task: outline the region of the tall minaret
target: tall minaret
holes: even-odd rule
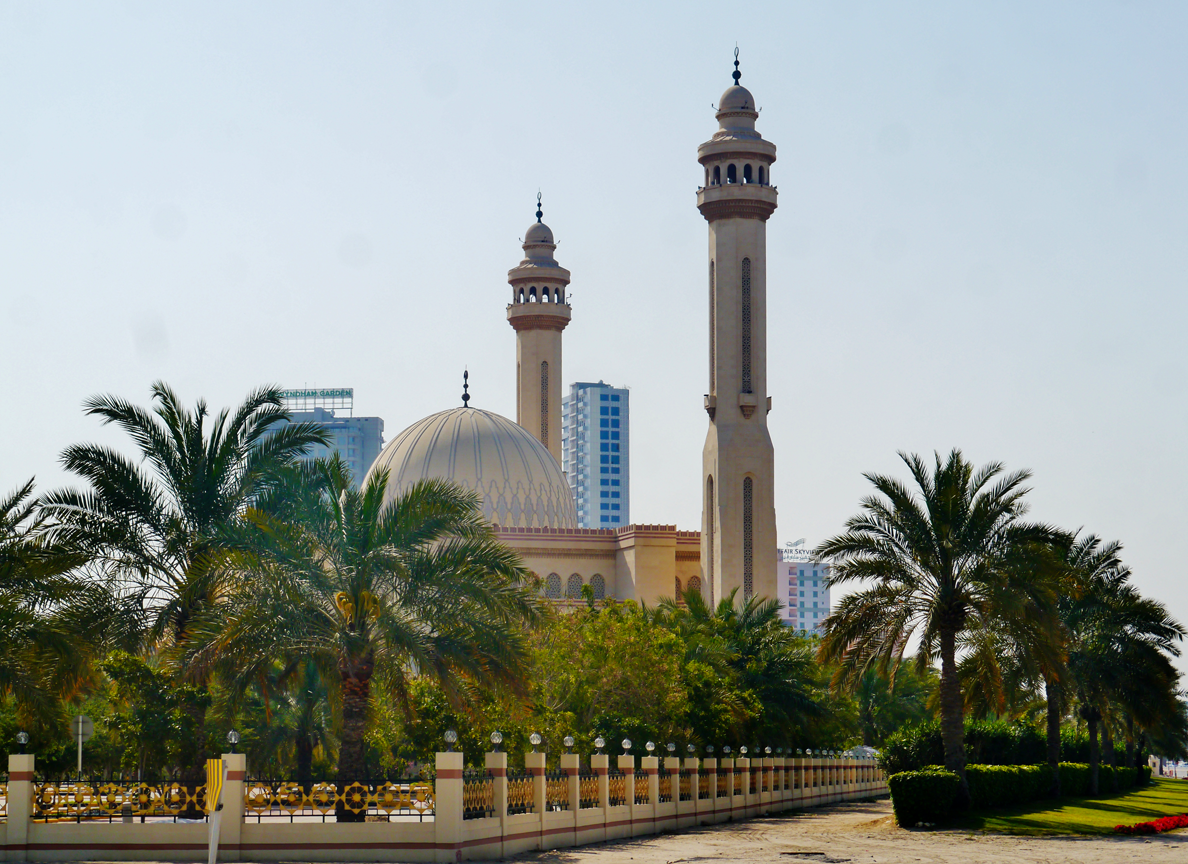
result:
[[[517,423],[539,439],[560,463],[561,459],[562,333],[572,317],[564,292],[570,281],[570,272],[560,266],[553,257],[556,247],[551,229],[541,221],[542,213],[538,194],[537,220],[526,232],[523,243],[525,258],[508,273],[508,280],[513,289],[513,298],[507,309],[508,320],[517,333]]]
[[[774,453],[765,417],[770,409],[766,375],[766,221],[777,207],[776,190],[769,182],[777,149],[754,129],[758,114],[752,94],[740,84],[736,49],[734,83],[721,97],[716,116],[721,128],[697,150],[705,174],[704,186],[697,191],[697,206],[709,224],[708,286],[709,304],[709,384],[705,404],[710,422],[703,453],[703,512],[701,548],[703,584],[708,586],[714,603],[737,587],[739,600],[751,596],[777,597],[777,541],[774,502]]]

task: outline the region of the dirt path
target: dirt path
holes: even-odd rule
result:
[[[685,832],[521,856],[514,860],[536,864],[698,864],[702,862],[739,862],[743,864],[790,864],[797,861],[866,864],[870,862],[918,862],[944,864],[972,864],[986,862],[1052,864],[1071,861],[1086,864],[1124,864],[1131,861],[1152,862],[1174,861],[1188,864],[1188,834],[1157,835],[1151,838],[1077,837],[1031,838],[943,831],[905,832],[894,826],[888,801],[832,805],[792,815],[725,824]]]

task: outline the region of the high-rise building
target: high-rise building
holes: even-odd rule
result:
[[[754,126],[759,115],[753,95],[739,83],[737,51],[733,84],[720,97],[716,115],[720,128],[697,151],[704,173],[704,185],[697,190],[697,206],[708,223],[709,379],[704,405],[710,420],[703,452],[701,566],[712,604],[738,588],[742,598],[779,595],[773,579],[778,559],[774,502],[774,451],[766,420],[771,404],[766,382],[766,222],[777,206],[777,191],[771,184],[771,167],[776,159],[775,145],[763,139]]]
[[[572,384],[562,406],[562,438],[563,466],[576,500],[579,527],[586,528],[616,528],[629,524],[629,467],[630,463],[629,410],[629,389],[615,388],[600,381],[596,383],[580,382]]]
[[[830,591],[825,582],[830,569],[828,564],[815,560],[806,552],[794,549],[779,549],[776,578],[786,607],[782,612],[785,625],[793,628],[808,636],[821,636],[821,626],[830,612]]]
[[[383,448],[383,419],[376,417],[353,417],[353,388],[293,390],[282,391],[282,398],[290,413],[291,422],[310,422],[323,427],[332,438],[331,446],[314,445],[304,458],[309,461],[338,453],[350,468],[356,488],[360,485],[366,473]]]

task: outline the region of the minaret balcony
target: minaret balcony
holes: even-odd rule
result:
[[[532,303],[513,303],[507,306],[507,316],[509,323],[517,332],[533,330],[548,330],[563,331],[571,319],[571,308],[568,304]]]
[[[766,221],[777,207],[777,191],[775,187],[753,183],[715,185],[699,188],[697,192],[697,207],[708,222],[728,218],[748,218]]]

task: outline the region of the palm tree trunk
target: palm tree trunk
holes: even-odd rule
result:
[[[1136,767],[1134,731],[1134,725],[1133,716],[1128,712],[1126,715],[1126,731],[1125,754],[1126,763],[1127,768]]]
[[[179,779],[190,798],[186,807],[178,814],[180,818],[195,819],[203,819],[206,814],[197,804],[197,790],[207,782],[206,771],[206,753],[200,742],[192,750],[182,764]],[[189,699],[181,708],[189,718],[197,741],[204,742],[205,721],[207,710],[206,704],[200,699]]]
[[[1102,743],[1105,757],[1105,761],[1112,769],[1116,769],[1116,752],[1109,721],[1103,721],[1102,726]],[[1118,792],[1118,787],[1116,770],[1111,770],[1111,792]]]
[[[954,629],[945,629],[940,633],[941,663],[940,693],[941,697],[941,727],[946,768],[956,773],[960,780],[953,807],[958,810],[967,809],[970,802],[969,791],[965,772],[966,758],[964,746],[964,731],[963,702],[955,655],[956,633]]]
[[[297,781],[307,795],[312,791],[312,759],[313,743],[308,734],[303,730],[298,732],[295,743],[296,755],[296,769]]]
[[[1089,709],[1087,719],[1089,738],[1090,775],[1090,795],[1096,797],[1099,793],[1099,769],[1100,757],[1098,741],[1098,713],[1093,709]]]
[[[355,675],[343,674],[343,728],[339,754],[338,773],[338,785],[341,793],[348,785],[365,781],[365,746],[364,736],[370,697],[371,664],[367,664],[365,669],[355,668]],[[366,812],[354,812],[340,803],[336,809],[336,817],[338,822],[365,822]]]
[[[1060,727],[1061,723],[1061,689],[1054,679],[1046,679],[1045,686],[1047,705],[1047,757],[1049,766],[1052,772],[1052,781],[1050,789],[1050,798],[1059,799],[1062,795],[1059,766],[1061,751]]]

